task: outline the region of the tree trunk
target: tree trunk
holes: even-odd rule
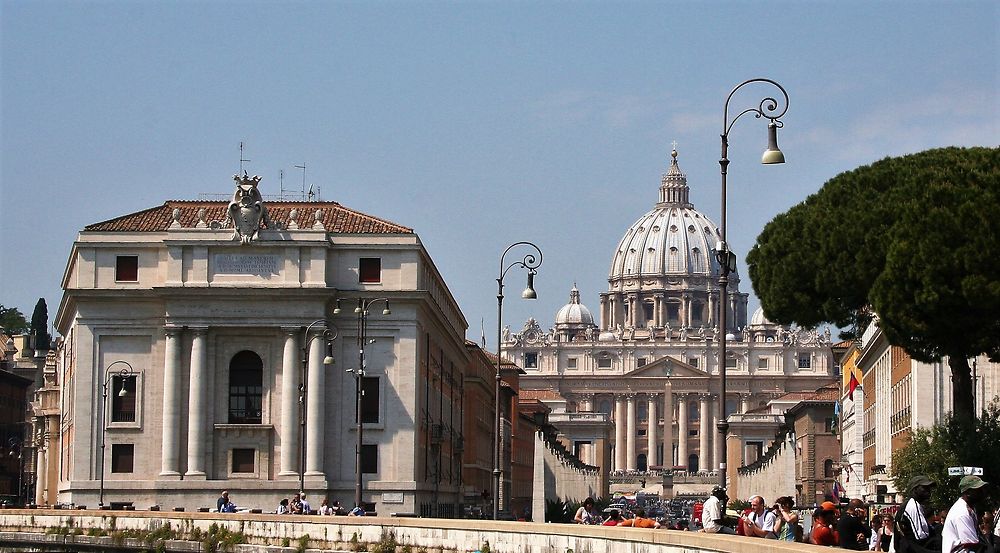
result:
[[[974,392],[970,366],[966,357],[961,354],[957,355],[949,355],[949,365],[951,369],[953,389],[953,414],[955,418],[968,425],[967,428],[973,428],[975,423]]]

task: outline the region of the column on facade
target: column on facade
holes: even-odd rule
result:
[[[206,397],[209,383],[208,370],[208,357],[206,345],[207,328],[192,328],[191,362],[190,377],[188,394],[189,398],[189,426],[187,446],[188,454],[186,477],[205,477],[206,446],[208,439],[206,432],[208,424],[208,409]]]
[[[660,464],[657,456],[658,434],[657,430],[658,424],[658,418],[656,415],[656,409],[657,399],[655,394],[648,395],[648,404],[647,408],[648,414],[647,445],[647,467]]]
[[[325,353],[325,342],[321,339],[316,339],[311,341],[309,349],[307,395],[307,425],[308,433],[306,439],[306,476],[323,476],[323,459],[325,428],[325,368],[323,364],[323,360]]]
[[[672,385],[668,380],[664,387],[663,410],[663,417],[664,421],[663,430],[663,456],[659,463],[669,469],[676,465],[677,463],[673,455],[673,402]]]
[[[610,319],[608,315],[608,304],[607,297],[602,295],[600,298],[600,319],[599,324],[603,327],[609,324]]]
[[[626,466],[627,470],[636,470],[636,465],[637,416],[636,401],[637,399],[635,394],[629,394],[627,397],[627,405],[626,454]]]
[[[699,434],[698,471],[707,471],[711,470],[712,455],[710,447],[710,441],[711,431],[709,426],[712,418],[710,398],[708,394],[702,394],[699,399]]]
[[[616,394],[615,398],[615,470],[626,470],[626,410],[624,397]]]
[[[688,468],[688,440],[689,436],[688,421],[688,403],[686,394],[679,394],[678,399],[678,450],[677,454],[678,460],[678,464]]]
[[[684,325],[690,327],[692,326],[692,322],[690,304],[690,296],[686,293],[682,295],[681,301],[682,315],[682,320]]]
[[[47,475],[47,447],[44,446],[45,434],[43,431],[42,435],[43,445],[38,447],[36,455],[36,475],[35,496],[34,501],[35,505],[44,505],[48,504],[45,492],[48,480]]]
[[[718,319],[715,312],[716,294],[710,292],[707,297],[708,325],[712,327],[718,327]]]
[[[712,470],[719,469],[721,460],[721,450],[722,442],[721,435],[718,430],[718,425],[721,413],[725,406],[725,400],[720,398],[718,408],[711,409],[712,415],[711,429],[712,441]]]
[[[176,327],[166,327],[165,332],[165,358],[163,384],[163,410],[161,456],[161,467],[160,476],[179,476],[180,424],[180,378],[181,356],[180,337],[181,329]]]
[[[285,333],[283,355],[282,359],[280,429],[280,461],[279,476],[287,476],[296,475],[299,469],[297,456],[300,450],[298,428],[298,347],[297,340],[299,328],[283,328]]]
[[[740,412],[744,414],[749,412],[751,408],[751,394],[741,394],[741,407]]]

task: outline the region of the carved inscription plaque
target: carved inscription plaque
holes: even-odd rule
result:
[[[218,254],[214,256],[216,274],[270,275],[279,273],[279,256],[262,254]]]

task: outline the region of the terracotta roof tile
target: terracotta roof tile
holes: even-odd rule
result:
[[[521,400],[539,400],[548,399],[557,400],[564,399],[559,393],[554,390],[548,389],[521,389]]]
[[[265,203],[271,221],[286,227],[290,221],[290,214],[293,209],[298,210],[297,225],[303,229],[310,229],[316,221],[315,214],[318,209],[322,211],[322,222],[327,232],[350,234],[413,234],[413,229],[345,207],[336,202],[307,202],[273,201]],[[183,228],[194,228],[199,221],[198,212],[205,209],[205,220],[209,225],[213,221],[221,222],[224,228],[233,228],[225,213],[229,202],[212,201],[169,200],[162,205],[86,226],[84,231],[123,232],[159,232],[168,230],[173,222],[173,209],[179,209],[179,222]]]

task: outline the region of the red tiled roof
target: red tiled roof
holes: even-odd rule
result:
[[[556,391],[549,389],[521,389],[521,400],[528,400],[557,399],[563,399],[563,397]]]
[[[297,225],[303,229],[310,229],[316,221],[315,214],[318,209],[322,211],[322,222],[327,232],[350,234],[413,234],[413,229],[347,208],[335,202],[270,201],[265,204],[271,221],[286,227],[290,221],[290,212],[294,209],[298,210]],[[194,228],[199,221],[198,210],[205,209],[205,220],[209,225],[213,220],[222,223],[224,228],[233,228],[225,213],[229,202],[214,201],[169,200],[162,205],[86,226],[84,231],[125,232],[158,232],[168,230],[173,222],[173,209],[180,209],[179,222],[183,228]]]

